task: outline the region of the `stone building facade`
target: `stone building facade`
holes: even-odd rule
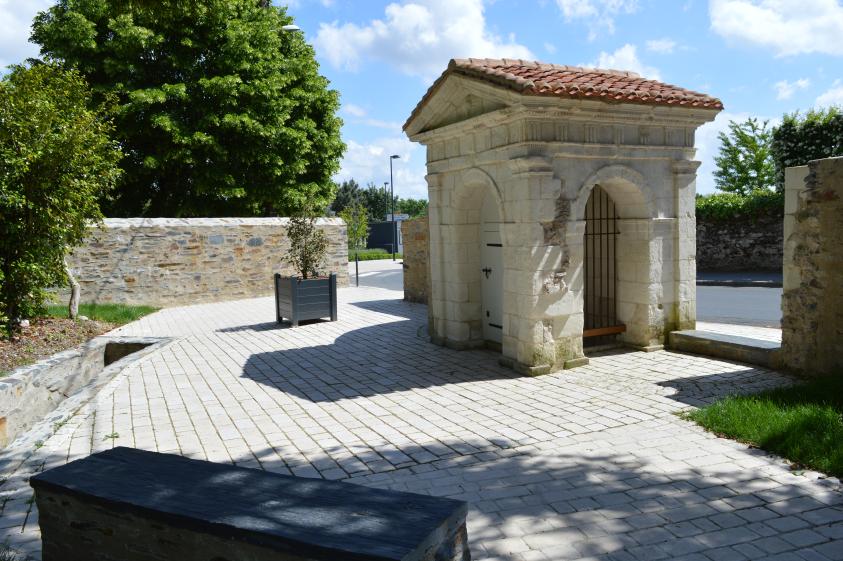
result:
[[[782,302],[782,342],[780,360],[784,368],[810,375],[840,375],[843,370],[843,157],[811,161],[807,166],[786,169],[785,194],[783,297]]]
[[[293,274],[292,268],[283,260],[290,246],[286,231],[289,218],[198,218],[192,219],[158,218],[108,219],[102,229],[94,230],[83,245],[75,249],[68,261],[80,285],[82,301],[170,306],[272,295],[274,273]],[[347,233],[345,223],[339,218],[320,218],[317,225],[328,235],[329,247],[324,271],[337,273],[337,281],[340,286],[348,285],[348,268]]]
[[[586,216],[594,189],[618,214],[610,221],[615,236],[611,259],[612,304],[625,331],[618,336],[623,343],[642,349],[661,348],[669,331],[695,327],[695,186],[694,135],[697,127],[713,119],[722,106],[718,99],[626,73],[508,60],[454,60],[426,94],[403,127],[410,139],[426,146],[429,198],[430,262],[430,331],[433,341],[459,349],[488,345],[500,349],[504,359],[522,373],[537,374],[585,363],[583,348],[587,304],[594,299],[585,291],[593,276],[586,277]],[[489,266],[482,261],[488,258],[501,265]]]
[[[410,220],[402,221],[401,227],[404,244],[403,263],[403,270],[404,300],[411,302],[428,303],[429,287],[429,231],[428,216]]]

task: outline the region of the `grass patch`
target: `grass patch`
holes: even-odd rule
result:
[[[356,252],[360,261],[388,259],[392,259],[392,254],[380,249],[362,249]],[[349,250],[349,262],[355,262],[355,250]],[[396,252],[396,259],[402,259],[402,254]]]
[[[80,304],[79,309],[79,314],[87,317],[92,320],[106,322],[121,325],[132,322],[158,310],[158,308],[147,306],[134,306],[122,304]],[[67,306],[63,304],[48,305],[48,316],[59,318],[67,318]]]
[[[688,413],[684,416],[716,434],[750,444],[779,455],[798,465],[838,477],[843,478],[843,376],[834,376],[814,380],[797,386],[767,391],[758,394],[745,396],[731,396],[720,400],[709,406]]]

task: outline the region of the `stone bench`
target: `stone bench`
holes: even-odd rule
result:
[[[31,479],[39,511],[43,561],[292,561],[296,560],[373,561],[469,561],[465,522],[468,506],[464,502],[409,493],[376,489],[342,482],[302,478],[120,447],[40,473]]]

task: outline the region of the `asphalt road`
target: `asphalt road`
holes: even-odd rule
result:
[[[782,288],[705,286],[697,286],[697,320],[771,327],[780,327]]]
[[[697,286],[697,319],[703,321],[771,327],[779,327],[781,316],[780,305],[782,292],[782,288],[748,287]],[[381,287],[396,290],[403,290],[403,272],[400,259],[395,264],[390,260],[360,262],[360,285]],[[349,267],[351,286],[355,286],[354,265],[352,262]]]

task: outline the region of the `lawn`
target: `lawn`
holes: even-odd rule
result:
[[[360,261],[388,259],[392,259],[392,254],[382,249],[362,249],[357,251],[358,256]],[[355,262],[355,250],[349,250],[349,262]],[[402,254],[396,252],[396,259],[402,259]]]
[[[157,311],[157,308],[149,306],[133,306],[122,304],[80,304],[79,309],[79,315],[85,316],[91,320],[100,321],[121,325],[137,320],[144,316]],[[59,318],[67,318],[67,305],[48,305],[48,316]]]
[[[16,368],[31,364],[54,354],[74,347],[124,324],[134,321],[157,310],[149,306],[130,306],[119,304],[81,304],[78,313],[90,319],[73,321],[67,318],[67,309],[65,305],[50,305],[46,316],[31,319],[29,327],[23,327],[13,340],[0,339],[0,378]]]
[[[720,400],[709,406],[687,413],[686,417],[716,434],[750,444],[782,456],[797,465],[839,477],[843,477],[843,376],[831,376],[810,381],[797,386],[773,390],[746,396],[731,396]]]

